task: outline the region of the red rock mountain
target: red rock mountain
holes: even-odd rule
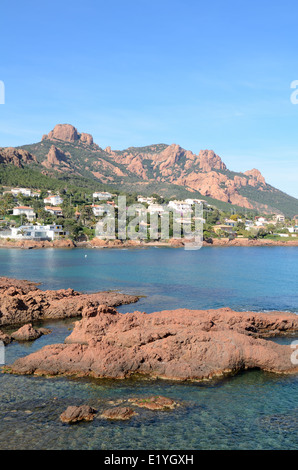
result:
[[[68,142],[74,142],[79,141],[88,145],[93,145],[93,137],[89,134],[83,133],[79,134],[76,128],[69,124],[58,124],[49,134],[42,137],[42,140],[60,140]]]
[[[41,142],[35,144],[23,146],[19,149],[0,149],[0,163],[11,163],[18,166],[32,162],[36,162],[41,166],[42,172],[52,175],[56,172],[90,178],[115,189],[149,195],[155,193],[168,197],[184,198],[186,197],[209,198],[249,209],[257,209],[263,212],[279,212],[294,215],[298,213],[298,201],[267,184],[259,170],[253,169],[244,173],[229,171],[220,157],[212,150],[202,150],[197,154],[183,148],[176,144],[157,144],[144,147],[133,147],[123,150],[112,150],[109,146],[104,149],[94,143],[92,135],[78,132],[76,128],[69,124],[58,124],[48,134],[43,136]]]
[[[22,149],[17,149],[10,147],[6,148],[0,148],[0,164],[11,164],[15,166],[20,168],[27,164],[33,163],[33,162],[37,163],[37,161],[35,157],[28,152]]]

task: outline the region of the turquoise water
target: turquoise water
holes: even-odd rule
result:
[[[164,381],[131,380],[127,381],[77,380],[79,379],[22,377],[0,374],[0,430],[1,434],[0,449],[216,449],[298,449],[298,433],[297,376],[278,376],[257,371],[250,371],[224,380],[201,384],[180,384]],[[182,249],[106,250],[0,250],[0,275],[29,279],[44,283],[41,288],[55,288],[68,287],[87,292],[110,289],[145,295],[138,304],[119,308],[123,312],[138,309],[146,312],[183,307],[194,308],[215,308],[226,306],[241,310],[286,310],[298,313],[298,248],[260,248],[235,248],[205,248],[196,252],[187,252]],[[129,422],[111,423],[96,418],[92,423],[69,426],[60,423],[59,416],[66,406],[87,403],[98,409],[107,406],[108,400],[160,394],[178,399],[183,405],[173,412],[157,413],[143,410]],[[49,344],[63,342],[73,324],[73,320],[50,322],[43,324],[53,330],[52,334],[25,345],[13,343],[6,348],[6,364]]]

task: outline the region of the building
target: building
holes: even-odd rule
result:
[[[150,197],[138,196],[137,200],[139,201],[137,202],[143,203],[147,203],[148,205],[153,204],[157,200],[153,197]]]
[[[35,219],[36,217],[36,215],[33,208],[26,206],[19,206],[13,208],[13,215],[16,216],[24,216],[30,221]]]
[[[268,224],[268,222],[264,217],[256,217],[255,222],[255,226],[260,227],[265,226],[263,225]]]
[[[282,214],[278,214],[274,216],[273,220],[277,223],[281,223],[285,222],[285,216]]]
[[[245,220],[245,228],[248,229],[253,227],[254,226],[254,222],[251,220]]]
[[[148,212],[151,214],[158,213],[156,214],[161,214],[165,212],[165,210],[163,206],[158,204],[150,204],[148,208]]]
[[[62,225],[23,225],[20,227],[11,229],[11,238],[15,239],[48,240],[53,240],[62,236],[67,236],[69,232],[64,232]]]
[[[174,200],[176,201],[170,201],[168,205],[169,208],[181,214],[181,215],[191,212],[192,209],[191,204],[189,204],[184,201],[178,201]]]
[[[230,219],[225,219],[225,224],[231,227],[235,227],[237,224],[238,223],[234,220]]]
[[[207,202],[204,200],[196,199],[192,199],[188,198],[187,200],[186,198],[184,202],[187,204],[193,205],[196,204],[202,204]]]
[[[49,204],[56,207],[63,203],[63,199],[58,195],[52,195],[45,198],[44,201],[45,204]]]
[[[94,204],[91,206],[93,214],[97,217],[102,216],[107,212],[107,207],[104,205],[96,205]]]
[[[108,192],[94,192],[93,195],[93,199],[103,200],[107,200],[111,198],[112,198],[112,194]]]
[[[31,197],[32,194],[31,189],[25,188],[13,188],[12,187],[11,192],[14,196],[18,196],[20,194],[27,197]]]
[[[219,232],[220,231],[228,233],[230,235],[236,235],[236,233],[230,225],[225,225],[221,224],[223,225],[217,225],[213,227],[215,233]]]
[[[61,207],[50,206],[46,206],[45,208],[45,212],[46,211],[52,214],[53,215],[58,217],[59,216],[63,216],[63,213]]]

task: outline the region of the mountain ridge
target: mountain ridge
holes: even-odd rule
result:
[[[58,124],[47,134],[43,135],[41,142],[16,148],[20,152],[26,152],[32,156],[32,161],[26,156],[24,164],[34,163],[44,175],[53,172],[79,176],[123,189],[146,194],[154,188],[154,192],[169,193],[175,194],[175,188],[183,189],[189,193],[199,195],[250,210],[256,210],[266,213],[280,212],[293,215],[298,214],[298,200],[269,185],[260,171],[255,168],[242,173],[230,171],[220,157],[212,150],[201,150],[197,155],[191,151],[184,149],[177,144],[154,144],[143,147],[132,147],[122,150],[112,150],[111,147],[102,148],[95,143],[91,134],[81,133],[73,126],[69,124]]]

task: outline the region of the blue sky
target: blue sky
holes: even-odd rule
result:
[[[57,123],[72,123],[79,131],[91,133],[98,144],[103,148],[109,145],[115,149],[159,143],[176,143],[197,153],[201,149],[212,149],[221,156],[229,168],[235,171],[243,171],[256,167],[262,171],[268,182],[290,194],[298,197],[298,148],[297,144],[298,106],[291,103],[291,82],[298,79],[298,36],[297,31],[298,3],[291,0],[253,0],[249,2],[215,0],[211,2],[196,0],[91,0],[13,1],[1,0],[0,59],[0,78],[6,85],[6,105],[0,105],[0,146],[13,146],[40,141],[42,135],[49,132]]]

